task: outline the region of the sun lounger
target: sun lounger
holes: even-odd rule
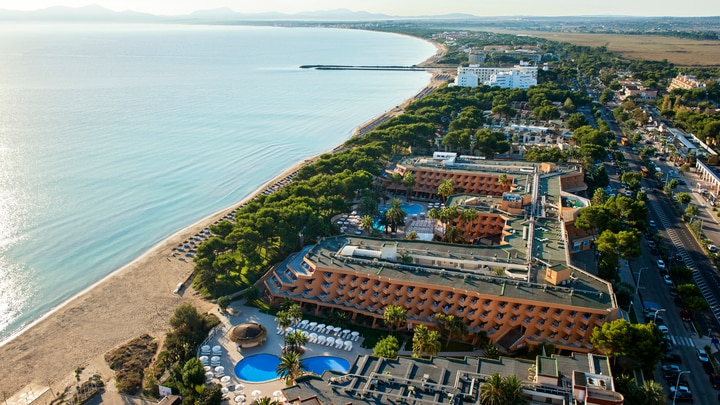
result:
[[[328,337],[326,340],[326,346],[330,347],[334,345],[335,341],[335,338],[331,337]]]

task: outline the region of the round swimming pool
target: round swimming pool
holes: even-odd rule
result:
[[[280,378],[277,374],[277,367],[280,363],[280,358],[274,355],[262,353],[249,356],[246,357],[236,364],[234,371],[236,376],[240,379],[249,382],[264,382]]]
[[[307,358],[302,360],[302,365],[305,370],[312,372],[318,375],[322,375],[323,372],[327,370],[331,370],[344,373],[348,372],[350,365],[348,361],[342,358],[333,356],[318,356]]]

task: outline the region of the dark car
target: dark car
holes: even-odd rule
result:
[[[711,362],[701,362],[702,365],[704,370],[708,375],[715,374],[716,372]]]
[[[675,364],[681,364],[682,362],[682,358],[678,354],[670,353],[671,354],[667,354],[660,360],[664,363]]]
[[[720,376],[716,374],[711,374],[709,380],[710,378],[710,384],[716,389],[720,389]]]
[[[686,310],[682,310],[680,311],[680,315],[681,319],[685,322],[689,322],[692,321],[690,313]]]

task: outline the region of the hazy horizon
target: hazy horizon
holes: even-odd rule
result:
[[[685,17],[716,16],[720,15],[720,3],[715,0],[687,0],[679,9],[676,2],[664,0],[638,0],[631,2],[624,0],[609,0],[589,3],[575,0],[545,0],[541,2],[534,0],[509,0],[504,2],[490,1],[469,3],[465,0],[448,0],[442,3],[425,0],[394,0],[390,1],[368,0],[300,0],[296,1],[284,0],[267,0],[263,2],[251,2],[236,0],[25,0],[21,2],[17,0],[0,0],[0,9],[31,11],[57,6],[78,7],[97,5],[116,11],[134,11],[159,15],[181,15],[203,10],[227,8],[240,13],[253,13],[276,12],[290,14],[341,9],[347,9],[352,11],[385,14],[392,16],[427,16],[457,13],[473,14],[479,16],[585,16],[600,15],[649,17],[662,16]]]

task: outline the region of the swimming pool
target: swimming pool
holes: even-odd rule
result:
[[[280,378],[277,374],[277,367],[280,363],[280,358],[275,355],[262,353],[248,356],[237,363],[234,369],[235,374],[239,379],[249,382],[264,382]],[[332,356],[317,356],[303,359],[302,364],[305,369],[314,373],[320,375],[327,370],[331,370],[345,373],[349,370],[350,366],[349,362],[343,358]]]
[[[346,373],[350,367],[350,363],[346,360],[342,358],[333,356],[317,356],[308,358],[302,360],[302,364],[305,369],[306,370],[314,373],[320,375],[327,370],[331,370]]]
[[[240,379],[249,382],[264,382],[280,378],[277,374],[277,367],[280,363],[280,358],[275,355],[262,353],[249,356],[246,357],[236,364],[234,371],[236,376]]]
[[[423,211],[423,206],[418,204],[414,204],[402,203],[401,208],[407,215],[411,215],[415,214],[416,215]],[[387,210],[388,206],[382,206],[379,210],[381,215],[383,215]]]

